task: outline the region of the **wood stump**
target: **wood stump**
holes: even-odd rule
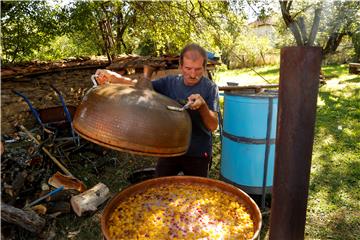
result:
[[[110,197],[109,190],[107,186],[102,183],[99,183],[90,189],[78,195],[72,197],[71,200],[71,205],[74,211],[78,216],[82,216],[83,213],[96,211],[98,206],[100,205]]]

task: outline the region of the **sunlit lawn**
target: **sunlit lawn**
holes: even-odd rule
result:
[[[306,229],[306,239],[359,239],[360,233],[360,76],[348,74],[347,65],[322,66],[326,80],[326,84],[320,88],[319,94],[314,147],[311,172]],[[256,84],[263,84],[267,83],[251,69],[244,69],[217,73],[216,78],[219,84],[226,85],[226,81],[237,82],[241,85]],[[268,66],[254,69],[272,83],[277,83],[279,71],[277,66]],[[263,230],[262,238],[268,238],[268,218],[265,218],[265,230]]]
[[[279,78],[278,73],[279,75],[279,69],[278,65],[258,67],[240,69],[221,72],[215,72],[214,77],[215,75],[215,80],[219,86],[226,86],[228,82],[235,82],[240,84],[238,85],[254,85],[258,84],[277,83]]]

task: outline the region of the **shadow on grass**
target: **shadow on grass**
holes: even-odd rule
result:
[[[343,83],[341,84],[346,83],[360,83],[360,75],[349,79],[340,81],[340,83]]]
[[[323,67],[320,69],[324,72],[325,76],[339,76],[343,74],[348,71],[345,70],[349,67],[346,65],[329,65],[327,66]]]
[[[279,73],[279,67],[277,66],[273,66],[271,67],[268,69],[266,69],[261,71],[254,69],[261,75],[278,75]]]
[[[321,191],[325,194],[325,204],[318,204],[312,207],[319,209],[315,212],[325,212],[325,219],[320,218],[312,220],[320,225],[311,227],[318,230],[322,229],[321,238],[342,239],[355,239],[355,236],[360,236],[360,221],[358,211],[360,197],[360,193],[358,188],[360,184],[360,172],[359,149],[356,148],[360,140],[360,126],[358,122],[360,118],[360,89],[356,89],[346,88],[347,94],[335,94],[331,92],[320,92],[319,95],[326,104],[318,108],[316,133],[318,145],[318,149],[320,155],[313,164],[319,166],[318,170],[312,173],[310,185],[310,194],[313,195]],[[326,144],[326,137],[332,139]]]

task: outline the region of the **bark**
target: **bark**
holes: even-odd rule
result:
[[[44,228],[46,221],[41,217],[31,210],[27,210],[25,211],[23,210],[4,203],[1,203],[1,219],[9,223],[15,224],[31,232],[36,233],[40,233],[43,228]]]
[[[333,32],[335,33],[331,33],[325,46],[323,50],[323,54],[325,55],[333,53],[337,52],[336,51],[336,50],[340,44],[342,39],[346,34],[347,33],[341,32]]]
[[[104,44],[104,49],[106,54],[110,64],[111,62],[112,64],[113,57],[111,51],[112,53],[113,44],[113,40],[112,40],[110,35],[109,34],[109,23],[105,20],[99,22],[99,26],[103,40]],[[110,27],[110,32],[111,30],[111,25]]]
[[[85,212],[91,212],[96,211],[98,206],[100,205],[110,197],[109,190],[107,186],[102,183],[99,183],[92,188],[78,195],[72,197],[71,200],[71,205],[74,211],[78,216],[82,216]]]
[[[301,35],[301,31],[300,31],[297,23],[293,18],[290,13],[290,9],[292,4],[292,1],[281,1],[280,3],[282,16],[285,23],[288,28],[290,28],[290,29],[293,34],[295,39],[298,46],[300,46],[304,45],[304,43]]]
[[[320,20],[321,13],[322,9],[320,8],[319,8],[315,10],[314,20],[313,22],[312,29],[311,29],[309,38],[308,45],[311,46],[314,44],[316,35],[318,31]]]

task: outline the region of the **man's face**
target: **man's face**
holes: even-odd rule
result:
[[[204,71],[203,62],[204,62],[204,58],[197,52],[193,51],[190,51],[185,53],[183,60],[183,64],[181,66],[180,64],[180,69],[184,77],[184,84],[188,86],[192,86],[197,84],[200,80],[203,75]]]

